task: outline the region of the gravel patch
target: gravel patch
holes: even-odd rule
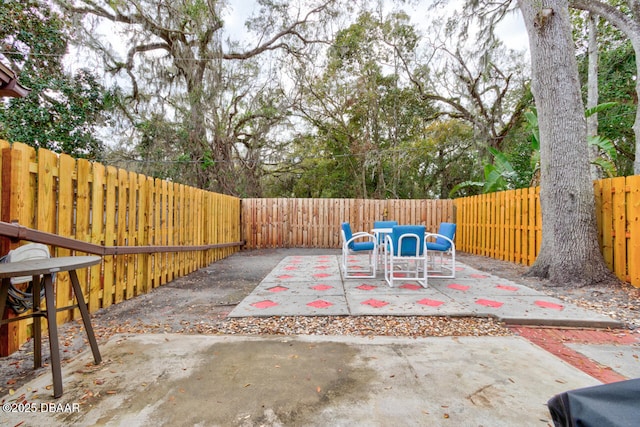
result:
[[[215,324],[200,324],[195,327],[196,333],[213,334],[288,335],[326,335],[420,337],[453,336],[502,336],[512,334],[502,324],[492,319],[435,317],[421,316],[336,316],[306,317],[300,316],[280,317],[248,318],[231,319]]]

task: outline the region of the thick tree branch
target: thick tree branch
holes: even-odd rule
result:
[[[623,32],[628,35],[632,32],[638,31],[638,23],[618,9],[612,5],[595,0],[569,0],[569,5],[571,8],[588,11],[603,17]],[[628,3],[633,3],[632,10],[635,10],[634,14],[636,17],[640,17],[638,13],[638,1],[631,1]]]

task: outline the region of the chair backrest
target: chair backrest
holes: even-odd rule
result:
[[[345,240],[345,242],[349,241],[353,236],[351,228],[349,223],[344,221],[341,225],[342,233]],[[353,246],[353,242],[349,242],[349,247],[352,248]]]
[[[394,221],[389,220],[385,221],[374,221],[374,228],[391,228],[394,226],[398,225],[397,221]]]
[[[399,225],[393,227],[392,230],[391,239],[393,244],[394,256],[414,256],[423,254],[423,248],[425,232],[425,225]],[[418,236],[416,237],[408,237],[409,233]],[[402,238],[402,240],[400,236],[406,236]]]
[[[438,232],[439,235],[442,235],[447,237],[453,241],[455,236],[456,230],[456,223],[451,223],[444,222],[440,224]],[[449,241],[440,237],[436,237],[436,244],[442,245],[444,246],[444,250],[448,250],[451,245]]]
[[[374,229],[391,228],[398,225],[397,221],[388,220],[384,221],[380,220],[382,221],[374,221]],[[379,233],[378,236],[378,244],[383,244],[383,243],[385,239],[385,234],[383,233]]]

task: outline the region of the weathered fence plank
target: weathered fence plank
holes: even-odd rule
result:
[[[628,210],[627,218],[628,226],[628,243],[626,257],[628,268],[628,280],[634,287],[640,287],[640,196],[640,175],[628,177],[626,181],[629,189],[627,202]]]
[[[247,249],[287,247],[303,247],[336,248],[340,247],[340,223],[349,221],[354,231],[370,231],[377,220],[395,220],[403,224],[424,224],[429,231],[436,232],[441,221],[455,222],[453,200],[375,200],[353,199],[242,199],[243,234]]]

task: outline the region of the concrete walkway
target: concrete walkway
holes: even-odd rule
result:
[[[565,390],[598,384],[598,381],[522,338],[514,337],[475,337],[414,339],[379,337],[373,338],[312,336],[268,338],[146,334],[115,336],[101,349],[105,360],[101,366],[93,366],[87,352],[64,367],[65,394],[57,400],[51,397],[50,376],[42,375],[12,396],[4,396],[5,404],[21,402],[34,406],[35,412],[5,412],[0,419],[2,426],[72,426],[298,426],[532,426],[547,427],[552,422],[545,404],[550,397]]]
[[[89,350],[63,366],[64,394],[59,400],[52,397],[50,371],[8,395],[2,396],[3,410],[0,426],[120,426],[393,426],[548,426],[552,424],[546,403],[553,395],[568,390],[600,384],[599,380],[544,348],[545,336],[536,344],[526,337],[524,327],[517,335],[505,337],[462,337],[420,338],[309,336],[282,337],[228,336],[202,336],[175,334],[116,335],[100,348],[104,362],[94,367]],[[432,279],[427,290],[408,282],[389,289],[383,279],[342,279],[336,255],[285,258],[230,315],[235,316],[315,315],[419,315],[494,316],[511,323],[574,326],[618,326],[613,319],[575,307],[522,286],[461,265],[455,279]],[[637,339],[595,351],[591,343],[578,344],[573,351],[591,354],[602,368],[617,371],[622,379],[640,376]]]

